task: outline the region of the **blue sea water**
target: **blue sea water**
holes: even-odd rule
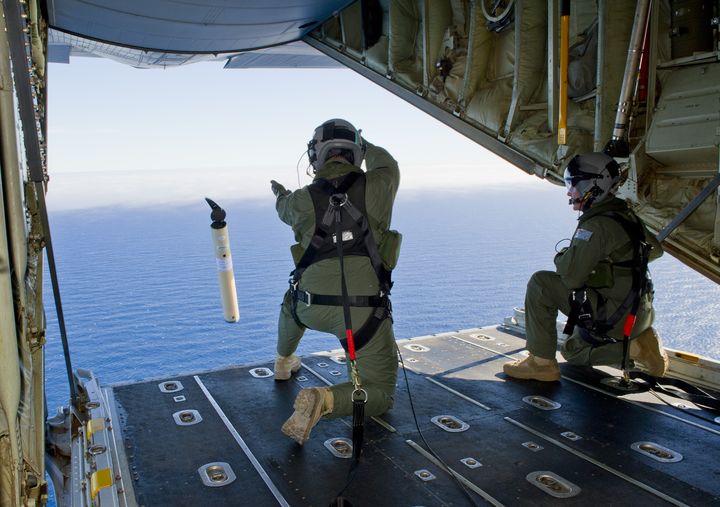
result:
[[[290,228],[278,221],[273,200],[220,202],[227,212],[240,310],[240,322],[231,325],[223,321],[209,223],[209,209],[202,199],[174,207],[94,209],[51,214],[51,226],[73,366],[91,369],[104,385],[274,359],[277,315],[292,265],[288,247],[293,241]],[[560,189],[535,187],[436,194],[399,194],[392,225],[404,234],[400,262],[394,273],[393,306],[397,339],[500,323],[515,307],[523,304],[526,281],[535,270],[551,268],[557,241],[572,236],[577,216],[568,207]],[[666,255],[651,265],[656,291],[656,326],[667,345],[720,358],[719,325],[720,287]],[[67,380],[47,272],[45,278],[48,325],[46,356],[47,403],[50,411],[68,402]],[[301,343],[300,354],[338,347],[335,337],[309,332]]]
[[[240,310],[240,322],[231,325],[223,321],[209,226],[209,209],[202,199],[192,204],[162,208],[94,209],[52,214],[51,224],[73,366],[90,369],[106,384],[273,359],[278,308],[292,266],[289,251],[293,233],[276,216],[273,200],[220,202],[227,212]],[[490,189],[471,193],[399,194],[392,225],[403,233],[402,253],[394,277],[393,301],[396,337],[402,338],[499,323],[523,302],[526,281],[536,269],[551,269],[556,242],[573,234],[576,217],[556,188],[533,188],[510,190]],[[656,288],[657,327],[667,346],[720,357],[718,340],[720,287],[666,255],[651,265]],[[49,276],[45,276],[49,324],[46,357],[48,407],[65,404],[68,396],[62,352],[49,285]],[[338,347],[333,336],[309,332],[302,342],[300,352],[306,353]]]

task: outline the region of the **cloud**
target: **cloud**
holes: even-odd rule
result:
[[[144,170],[77,172],[65,171],[52,174],[48,190],[48,202],[51,210],[60,211],[104,207],[141,207],[190,203],[208,197],[219,202],[231,199],[271,200],[270,179],[276,179],[290,189],[298,188],[298,176],[295,168],[276,168],[259,166],[251,168],[213,168],[170,170],[148,169]],[[471,164],[442,166],[416,165],[401,167],[401,195],[423,191],[442,192],[469,191],[486,188],[515,187],[519,185],[542,184],[537,179],[507,164],[502,166],[486,165],[479,167]],[[305,174],[305,166],[301,165],[299,169],[301,186],[309,183],[312,179]]]
[[[215,200],[272,197],[268,177],[247,169],[214,168],[216,169],[180,170],[142,170],[120,171],[74,172],[61,172],[51,177],[48,189],[48,205],[52,210],[61,211],[103,207],[142,207],[162,205],[184,204],[209,197]]]
[[[430,165],[416,165],[406,168],[402,173],[402,181],[401,188],[406,191],[472,191],[485,188],[503,188],[537,184],[541,184],[538,179],[509,164],[504,163],[500,164],[472,164]]]

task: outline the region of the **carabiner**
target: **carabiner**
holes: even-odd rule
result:
[[[354,403],[360,401],[364,403],[367,403],[368,398],[368,394],[367,393],[364,389],[360,388],[358,388],[353,391],[351,395],[351,401]]]

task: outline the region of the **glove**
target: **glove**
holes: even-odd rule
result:
[[[567,251],[569,247],[564,247],[559,251],[558,251],[554,257],[554,262],[557,263],[558,259]]]
[[[286,189],[283,185],[279,183],[274,180],[271,180],[271,187],[272,191],[276,197],[284,196],[290,194],[291,192]]]

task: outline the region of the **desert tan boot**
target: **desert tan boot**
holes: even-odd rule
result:
[[[545,359],[534,356],[531,354],[526,358],[503,364],[503,370],[505,374],[518,379],[528,379],[544,381],[555,381],[560,380],[561,376],[560,370],[556,359]]]
[[[649,374],[656,377],[662,377],[667,370],[669,363],[668,357],[663,348],[662,343],[654,328],[650,327],[630,341],[629,350],[629,355],[631,359],[642,364],[647,369]]]
[[[287,357],[281,356],[277,356],[274,366],[274,370],[275,380],[286,380],[290,379],[291,375],[299,370],[301,366],[301,359],[293,354]]]
[[[301,446],[309,437],[311,430],[315,426],[322,416],[332,412],[334,400],[332,391],[328,388],[310,388],[306,389],[302,389],[295,399],[294,406],[295,411],[283,425],[281,431],[298,442]]]

